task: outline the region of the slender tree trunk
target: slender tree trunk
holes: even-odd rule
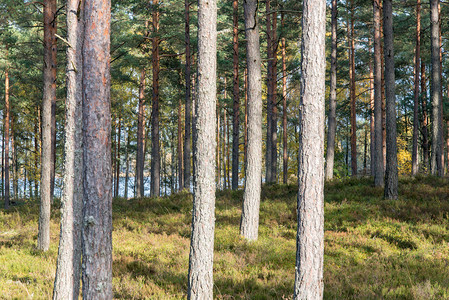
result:
[[[5,140],[4,144],[5,148],[4,152],[5,157],[4,162],[5,177],[4,182],[5,191],[4,200],[4,204],[5,210],[9,208],[10,199],[10,195],[9,164],[9,152],[10,132],[9,128],[10,120],[10,112],[9,89],[9,69],[7,68],[5,72],[5,104],[4,127],[4,138]]]
[[[272,41],[271,8],[271,0],[266,0],[266,18],[267,50],[267,90],[267,103],[266,107],[267,113],[266,122],[267,126],[266,145],[266,159],[265,163],[266,167],[266,176],[265,183],[273,183],[272,166],[272,148],[272,115],[273,111],[272,107],[273,101],[272,102],[273,93],[272,88],[273,86],[271,82],[273,78],[272,74],[273,68],[272,66],[273,62],[272,57],[273,59],[272,47],[273,43]]]
[[[83,299],[112,299],[113,295],[112,290],[112,192],[111,145],[110,78],[110,1],[94,0],[84,0],[84,36],[82,49],[83,53],[83,109],[84,177],[83,240],[83,250],[82,279]]]
[[[227,183],[228,172],[227,169],[227,144],[226,146],[227,138],[227,120],[226,107],[224,107],[223,112],[223,125],[222,132],[223,136],[222,143],[222,151],[223,177],[223,188],[226,189],[228,188]]]
[[[82,91],[83,70],[82,61],[83,22],[82,15],[76,13],[80,4],[80,0],[68,0],[66,5],[67,19],[67,39],[71,46],[67,48],[66,84],[67,88],[65,138],[64,186],[62,196],[61,225],[56,274],[54,285],[53,299],[78,299],[80,289],[81,263],[82,246],[81,242],[83,198],[83,136]]]
[[[129,175],[129,157],[130,139],[130,130],[128,127],[127,132],[127,142],[125,156],[126,169],[125,174],[125,181],[124,198],[127,199],[128,199],[128,193]]]
[[[188,287],[188,299],[213,299],[213,260],[215,216],[215,186],[216,116],[216,96],[217,46],[216,42],[217,38],[216,24],[217,16],[217,0],[198,0],[198,97],[195,104],[195,122],[196,134],[194,146],[195,150],[194,155],[194,194],[192,218],[192,230],[189,262]]]
[[[230,160],[231,162],[230,155],[230,120],[226,119],[226,143],[226,171],[227,187],[230,188],[231,188],[230,172],[231,171]]]
[[[34,145],[35,149],[34,162],[34,181],[34,197],[37,198],[38,196],[38,189],[39,191],[38,184],[38,168],[40,153],[40,149],[38,139],[39,141],[39,129],[38,131],[40,117],[38,113],[37,119],[35,123],[34,130]],[[37,112],[40,112],[39,108],[37,108]]]
[[[427,86],[426,81],[425,64],[424,60],[421,60],[421,97],[422,119],[422,140],[423,162],[423,169],[425,173],[428,173],[429,167],[429,148],[428,125],[427,102]]]
[[[137,131],[137,143],[136,166],[136,190],[137,194],[135,195],[138,199],[144,196],[144,165],[145,161],[144,157],[145,149],[145,110],[146,104],[145,97],[146,75],[146,71],[144,66],[141,71],[140,77],[139,94],[138,118]]]
[[[245,173],[246,175],[247,165],[247,159],[248,139],[248,81],[247,68],[245,68],[244,75],[244,84],[245,104],[244,102],[245,108],[244,127],[244,159]]]
[[[185,47],[186,55],[185,76],[186,84],[185,107],[185,126],[184,149],[184,187],[190,190],[190,186],[191,182],[190,178],[191,158],[191,128],[192,124],[191,119],[191,109],[192,105],[191,92],[191,65],[190,42],[190,16],[189,12],[190,8],[190,0],[185,0]]]
[[[152,148],[151,173],[151,196],[160,196],[160,149],[159,126],[159,74],[160,70],[159,53],[159,39],[158,35],[159,27],[159,17],[158,0],[153,0],[153,28],[154,36],[152,40],[152,55],[153,77],[153,98],[151,126]]]
[[[50,24],[50,28],[52,41],[51,62],[52,62],[51,68],[52,78],[53,80],[51,84],[51,174],[50,189],[51,204],[55,203],[54,202],[54,198],[55,176],[56,154],[56,91],[57,69],[57,51],[56,44],[57,40],[56,36],[57,30],[57,0],[53,0],[51,5],[52,13]]]
[[[17,199],[19,198],[18,185],[19,170],[17,156],[17,147],[15,137],[15,129],[14,131],[15,119],[14,114],[11,114],[11,141],[12,155],[13,175],[13,186],[14,198]]]
[[[375,108],[374,81],[374,77],[372,57],[370,56],[369,62],[370,82],[370,171],[371,175],[374,179],[375,173],[375,119]],[[370,40],[370,49],[371,47],[371,38]]]
[[[375,125],[374,136],[375,140],[374,145],[374,184],[378,187],[384,185],[384,161],[383,148],[382,103],[382,71],[381,48],[381,0],[374,0],[373,4],[374,36],[374,117]]]
[[[416,34],[415,55],[414,78],[414,109],[413,132],[413,137],[412,160],[412,176],[416,176],[418,172],[418,146],[419,124],[419,96],[420,91],[419,86],[420,73],[419,75],[420,67],[420,47],[421,25],[421,0],[417,0],[416,11]]]
[[[441,143],[440,149],[441,163],[441,172],[440,170],[441,175],[439,176],[443,177],[445,172],[444,163],[444,133],[445,131],[444,126],[445,122],[444,117],[445,116],[444,111],[443,89],[443,83],[441,82],[440,94],[441,104],[440,108],[441,112],[441,133],[440,135],[441,139],[440,143]],[[439,68],[440,74],[440,76],[441,81],[443,77],[442,74],[443,63],[442,52],[442,44],[441,23],[441,3],[442,2],[438,1],[438,5],[439,25],[439,58],[440,70]]]
[[[432,126],[432,135],[433,139],[431,157],[431,175],[444,176],[442,161],[442,118],[441,80],[440,61],[439,32],[439,19],[438,6],[439,0],[430,0],[431,35],[431,53],[432,69],[431,73],[432,77],[431,84],[432,110],[432,115],[433,119]]]
[[[181,100],[179,100],[178,107],[178,138],[177,142],[178,166],[178,190],[182,190],[184,187],[184,179],[183,160],[183,153],[182,132],[183,134],[182,127],[182,104]]]
[[[2,163],[1,186],[2,199],[5,200],[5,152],[5,122],[3,122],[2,129],[2,149],[1,153],[2,159],[1,157]],[[9,78],[9,73],[8,75],[8,80]],[[9,206],[9,202],[8,200],[8,204]],[[6,210],[6,206],[5,204],[5,208]]]
[[[322,299],[323,295],[324,220],[324,129],[325,107],[325,39],[326,13],[326,0],[304,0],[303,17],[302,21],[303,27],[302,46],[300,114],[299,118],[300,128],[298,180],[299,184],[298,201],[298,222],[296,266],[294,292],[294,299]]]
[[[386,105],[387,145],[387,157],[385,175],[385,186],[384,195],[386,199],[397,199],[398,195],[398,173],[397,150],[396,111],[395,78],[393,36],[393,23],[392,0],[384,0],[383,10],[384,16],[384,32],[385,76]]]
[[[335,146],[336,128],[336,103],[337,65],[337,12],[338,14],[337,5],[337,0],[332,0],[331,37],[332,40],[331,45],[331,59],[330,82],[329,114],[328,117],[328,128],[327,145],[326,162],[325,179],[330,181],[333,177],[334,161]]]
[[[365,127],[364,130],[364,151],[363,168],[363,172],[365,176],[367,173],[367,150],[368,146],[367,141],[368,137],[367,136],[367,131]]]
[[[233,73],[233,132],[232,155],[232,190],[238,190],[239,172],[239,143],[240,131],[239,124],[240,114],[239,91],[239,68],[238,35],[238,0],[233,0],[233,66],[234,64]]]
[[[221,166],[222,160],[220,156],[220,134],[221,136],[220,127],[220,121],[221,117],[220,110],[220,105],[219,101],[217,101],[216,108],[217,114],[216,119],[217,123],[216,136],[217,134],[216,140],[217,146],[216,155],[217,175],[217,183],[219,188],[221,188]]]
[[[351,0],[350,5],[351,5],[350,12],[350,21],[348,35],[349,33],[349,65],[350,95],[350,109],[351,131],[351,164],[352,176],[357,176],[357,150],[356,111],[355,74],[355,61],[354,28],[354,2],[355,1]]]
[[[246,240],[257,240],[258,235],[259,217],[260,198],[261,194],[262,158],[262,90],[261,67],[261,59],[259,39],[259,29],[257,13],[258,0],[245,0],[244,5],[247,63],[247,76],[248,84],[247,88],[248,106],[248,125],[247,129],[248,139],[247,151],[246,176],[240,228],[240,233]]]
[[[282,38],[282,53],[283,75],[283,183],[287,185],[288,173],[288,164],[287,143],[287,83],[286,60],[286,47],[285,38]],[[283,20],[283,15],[282,18]]]
[[[121,114],[119,113],[117,125],[118,126],[117,145],[116,165],[116,186],[114,198],[119,196],[120,184],[120,166],[121,156],[120,152],[121,146]]]
[[[277,120],[278,116],[277,101],[277,51],[278,47],[277,30],[277,8],[272,12],[272,27],[271,31],[272,39],[272,47],[271,45],[272,53],[272,69],[271,74],[272,78],[271,82],[272,86],[272,99],[271,97],[272,104],[271,109],[272,107],[271,122],[272,122],[271,129],[271,137],[272,141],[271,144],[272,148],[271,152],[272,156],[271,164],[272,170],[272,182],[276,183],[277,181],[277,131]],[[276,2],[276,7],[277,5],[277,0]]]
[[[52,200],[51,186],[52,178],[52,173],[54,169],[54,161],[52,153],[53,144],[52,135],[52,111],[53,99],[56,99],[56,62],[54,59],[56,55],[55,21],[56,5],[56,0],[44,0],[44,69],[43,73],[44,79],[42,113],[42,121],[43,125],[42,132],[42,152],[41,175],[41,196],[39,222],[39,230],[37,244],[39,250],[48,251],[50,243],[50,207]]]

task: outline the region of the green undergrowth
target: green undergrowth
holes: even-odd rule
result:
[[[400,198],[394,201],[382,199],[382,189],[373,187],[370,179],[340,179],[327,184],[325,190],[325,252],[324,265],[325,299],[449,299],[449,181],[434,177],[400,178]],[[214,269],[214,294],[217,299],[290,299],[294,281],[296,226],[296,187],[289,185],[268,185],[263,188],[258,242],[248,243],[238,235],[243,191],[217,191]],[[192,197],[189,193],[183,192],[166,198],[113,199],[113,243],[114,251],[113,275],[114,297],[118,299],[186,299]],[[59,230],[58,202],[52,210],[51,247],[47,254],[36,250],[38,211],[38,202],[30,200],[19,202],[7,211],[0,210],[0,299],[47,299],[51,297],[56,261]]]

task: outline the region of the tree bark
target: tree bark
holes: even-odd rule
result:
[[[125,181],[124,198],[127,199],[128,199],[128,193],[129,175],[129,157],[130,139],[130,130],[128,127],[127,132],[127,142],[125,156],[126,169],[125,174]]]
[[[277,99],[277,51],[278,47],[277,30],[277,6],[276,8],[272,13],[272,27],[271,29],[272,43],[271,47],[272,51],[272,69],[271,74],[272,78],[271,82],[272,86],[271,90],[272,92],[272,96],[271,100],[272,102],[271,109],[272,107],[271,122],[271,137],[272,141],[271,144],[272,148],[271,152],[272,156],[271,164],[272,170],[271,172],[272,176],[272,182],[275,183],[277,182],[277,159],[278,155],[277,150],[277,120],[278,116]],[[277,1],[276,2],[276,7],[277,5]]]
[[[354,33],[354,2],[355,1],[351,0],[349,28],[348,35],[349,33],[349,69],[350,91],[350,105],[351,139],[351,166],[352,176],[356,176],[358,171],[357,162],[357,135],[356,126],[357,128],[356,119],[356,107],[355,74],[355,56]]]
[[[244,127],[244,167],[245,173],[243,174],[246,174],[247,166],[247,157],[248,137],[248,82],[247,69],[245,66],[244,75],[244,89],[245,101],[244,106],[245,106]]]
[[[334,161],[335,148],[336,126],[336,103],[337,65],[337,12],[338,14],[337,5],[337,0],[332,0],[331,37],[331,59],[330,82],[329,114],[328,117],[328,128],[327,145],[326,162],[325,179],[330,181],[333,177]]]
[[[397,199],[398,195],[398,173],[397,150],[396,112],[395,78],[394,59],[394,50],[393,43],[394,39],[393,34],[393,23],[392,0],[384,0],[383,10],[384,41],[385,71],[386,110],[386,123],[387,151],[385,177],[385,186],[384,195],[386,199]]]
[[[195,123],[196,133],[194,147],[194,184],[192,222],[192,228],[189,263],[188,286],[188,299],[213,299],[213,260],[215,216],[215,162],[216,140],[216,101],[217,39],[216,21],[217,17],[217,0],[198,0],[198,94],[195,105]]]
[[[323,295],[324,220],[324,130],[325,108],[325,52],[326,0],[304,0],[302,25],[303,24],[301,73],[301,91],[299,120],[300,128],[298,180],[299,184],[298,199],[298,224],[294,299],[322,299]]]
[[[179,100],[178,107],[178,134],[177,141],[178,169],[178,190],[182,190],[184,187],[184,175],[183,156],[182,129],[182,104],[181,100]]]
[[[381,0],[374,0],[373,5],[374,40],[374,107],[375,135],[374,133],[375,140],[374,147],[375,145],[374,154],[374,184],[378,187],[384,185],[384,165],[383,144],[382,97],[382,71],[381,48]]]
[[[9,82],[9,71],[8,67],[5,71],[5,106],[4,129],[4,138],[5,140],[4,144],[5,148],[4,152],[5,157],[4,162],[5,177],[4,186],[5,190],[4,197],[4,205],[5,209],[9,209],[10,197],[10,191],[9,168],[9,152],[10,132],[9,128],[10,120],[10,116],[9,87],[10,89]]]
[[[144,196],[144,165],[145,161],[144,157],[145,149],[145,110],[146,104],[145,97],[146,75],[146,71],[144,67],[142,67],[140,76],[139,95],[138,115],[137,134],[137,143],[136,166],[136,197],[140,198]]]
[[[282,53],[283,75],[283,183],[287,185],[288,173],[288,164],[287,143],[287,83],[286,60],[286,47],[285,38],[282,38]],[[282,18],[283,20],[283,15]]]
[[[246,239],[252,241],[258,239],[259,213],[261,191],[262,153],[262,90],[261,67],[261,59],[259,39],[259,26],[257,14],[258,0],[244,0],[244,7],[246,42],[247,64],[247,74],[248,84],[247,88],[248,106],[248,127],[247,131],[248,137],[246,170],[246,176],[240,228],[240,234]]]
[[[81,269],[81,259],[82,247],[81,243],[83,198],[83,139],[82,86],[83,74],[82,57],[83,25],[82,14],[76,15],[80,4],[80,0],[68,0],[66,5],[67,21],[67,40],[71,46],[67,47],[66,85],[67,87],[65,137],[64,185],[61,203],[61,225],[56,272],[53,294],[53,299],[78,299],[80,289]]]
[[[420,73],[419,75],[420,67],[420,47],[421,25],[421,0],[417,0],[416,11],[416,34],[415,55],[414,78],[414,113],[413,128],[413,132],[412,165],[412,171],[411,169],[412,176],[416,176],[418,172],[418,146],[419,124],[419,98],[420,94],[419,85]]]
[[[190,190],[190,186],[191,182],[190,178],[191,176],[190,172],[191,164],[191,128],[192,124],[191,119],[191,109],[192,105],[191,92],[191,64],[190,41],[190,16],[189,12],[190,8],[190,0],[185,0],[185,43],[186,55],[185,76],[186,84],[185,107],[185,126],[184,149],[184,187]]]
[[[266,24],[267,46],[267,84],[266,82],[267,90],[267,103],[266,108],[267,112],[266,117],[266,124],[267,129],[266,142],[266,159],[265,163],[266,171],[266,176],[265,183],[273,183],[272,166],[272,148],[273,150],[272,144],[273,140],[272,139],[272,115],[273,111],[272,107],[273,101],[272,102],[273,93],[272,88],[273,86],[271,82],[273,78],[272,73],[273,69],[272,64],[273,64],[272,41],[272,36],[271,29],[272,31],[271,18],[271,0],[266,0]]]
[[[239,95],[239,73],[238,32],[238,0],[233,0],[233,66],[234,64],[233,73],[233,131],[232,154],[232,190],[238,190],[239,172],[239,129],[240,110]]]
[[[41,197],[39,221],[39,230],[37,244],[39,250],[48,251],[50,243],[50,207],[52,200],[51,186],[52,178],[52,173],[54,169],[54,162],[52,152],[53,147],[52,132],[52,105],[56,98],[56,41],[55,34],[56,30],[56,0],[44,0],[44,69],[43,73],[44,79],[42,110],[42,151],[41,174]]]
[[[440,55],[439,38],[440,40],[439,27],[439,19],[438,6],[439,0],[430,0],[431,35],[431,74],[432,78],[431,85],[432,109],[432,115],[433,119],[432,126],[432,139],[433,137],[431,156],[431,174],[434,175],[443,176],[442,154],[442,110],[441,87]]]
[[[83,57],[83,133],[84,184],[83,213],[83,247],[82,281],[83,299],[112,299],[113,295],[112,290],[112,186],[111,149],[110,78],[110,13],[111,5],[110,1],[96,0],[84,0],[84,36],[82,49]]]
[[[152,55],[153,77],[153,89],[152,94],[153,98],[152,109],[151,129],[152,149],[151,172],[151,197],[160,196],[160,154],[159,121],[159,74],[160,70],[159,51],[159,38],[158,34],[159,28],[159,17],[158,0],[153,0],[153,16],[152,18],[154,35],[152,41]]]
[[[374,77],[372,57],[370,56],[369,62],[370,82],[370,172],[372,177],[374,178],[375,174],[375,120],[375,113],[374,115],[375,107],[374,82]],[[371,47],[371,38],[370,40],[370,49]]]
[[[421,60],[421,79],[420,77],[421,83],[421,97],[422,119],[422,140],[423,162],[423,171],[428,174],[429,168],[429,148],[428,125],[427,101],[427,92],[426,75],[425,64],[424,60]]]

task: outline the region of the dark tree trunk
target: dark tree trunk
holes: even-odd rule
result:
[[[56,31],[56,0],[44,0],[44,70],[43,72],[44,80],[42,110],[42,151],[41,174],[41,196],[39,222],[39,230],[37,244],[39,250],[48,251],[50,243],[50,207],[52,200],[52,190],[51,190],[54,165],[54,160],[52,152],[53,147],[52,128],[52,107],[56,97],[56,39],[55,35]]]
[[[265,163],[266,169],[266,176],[265,183],[273,183],[272,166],[272,148],[273,150],[272,143],[272,116],[273,110],[272,106],[273,102],[272,100],[273,94],[272,88],[273,86],[271,82],[273,78],[272,73],[273,69],[272,64],[273,66],[272,40],[272,36],[271,29],[272,31],[271,18],[271,0],[266,0],[266,18],[267,50],[267,84],[266,82],[267,90],[267,103],[266,108],[267,112],[266,123],[267,130],[266,141],[266,159]]]
[[[239,170],[239,122],[240,114],[239,91],[239,74],[238,35],[238,0],[233,0],[233,67],[234,65],[233,72],[233,131],[232,154],[232,190],[238,190]]]
[[[374,110],[375,112],[375,106],[374,83],[374,79],[373,64],[371,56],[369,61],[370,83],[370,172],[372,177],[376,176],[375,175],[375,167],[374,169],[375,163],[375,115]],[[371,38],[370,40],[370,49],[371,47]]]
[[[286,47],[285,38],[282,38],[282,52],[283,86],[283,183],[287,185],[288,173],[288,163],[287,142],[287,83],[286,60]],[[283,20],[283,15],[282,18]]]
[[[182,104],[181,100],[179,100],[178,107],[178,129],[177,145],[178,167],[178,190],[182,190],[184,187],[184,179],[183,160],[183,150],[182,135],[183,137],[182,130]]]
[[[373,5],[374,40],[374,124],[374,139],[375,137],[374,146],[374,184],[378,187],[384,185],[384,165],[383,144],[382,97],[382,70],[381,47],[381,0],[374,0]]]
[[[190,0],[185,0],[185,48],[186,54],[185,77],[186,88],[185,103],[185,126],[184,149],[184,187],[190,190],[190,186],[191,182],[190,178],[191,158],[191,128],[192,124],[191,119],[191,109],[192,105],[191,92],[191,65],[190,42],[190,16],[189,12],[190,8]]]
[[[323,281],[324,235],[324,129],[325,107],[325,52],[326,0],[304,0],[302,25],[303,23],[301,75],[301,92],[299,121],[300,127],[298,181],[299,185],[297,210],[298,218],[297,244],[294,293],[294,299],[322,299],[324,286]]]
[[[246,175],[247,165],[247,159],[248,139],[248,81],[247,68],[245,68],[244,75],[244,86],[245,104],[244,102],[245,107],[244,126],[244,167],[245,173]]]
[[[355,63],[354,26],[354,2],[355,1],[351,0],[350,5],[351,5],[350,12],[350,21],[348,33],[349,35],[348,39],[349,41],[349,69],[350,91],[350,109],[351,131],[351,164],[352,176],[357,176],[357,150],[356,111],[355,70]]]
[[[116,175],[115,180],[116,178],[116,185],[115,183],[116,188],[115,189],[115,193],[114,197],[118,197],[119,196],[120,182],[120,169],[121,153],[120,155],[121,147],[121,114],[119,113],[117,125],[118,129],[117,140],[117,144],[116,163]]]
[[[326,160],[326,164],[325,179],[330,181],[333,177],[334,161],[335,148],[336,126],[336,101],[337,93],[336,95],[337,73],[337,12],[338,14],[337,5],[337,0],[332,0],[331,39],[332,39],[331,46],[331,59],[330,82],[330,92],[329,105],[328,126],[327,147]]]
[[[261,60],[259,36],[259,24],[257,14],[258,0],[245,0],[244,4],[247,68],[247,101],[248,109],[247,114],[248,118],[247,137],[248,137],[245,186],[240,227],[240,233],[246,240],[258,240],[259,213],[261,190],[262,164],[262,90],[261,67]]]
[[[429,169],[429,146],[428,127],[428,123],[427,100],[427,89],[425,67],[425,62],[421,59],[421,79],[420,77],[421,83],[421,97],[422,119],[422,136],[423,166],[424,173],[428,173]]]
[[[272,176],[272,182],[277,183],[277,120],[278,116],[277,101],[277,51],[278,47],[277,30],[277,6],[276,8],[272,13],[272,30],[271,28],[272,43],[271,47],[272,51],[272,69],[271,74],[272,78],[271,81],[272,89],[271,87],[272,95],[271,99],[272,103],[271,108],[272,108],[271,121],[271,140],[272,138],[271,144],[272,148],[271,152],[272,156],[271,164],[272,170],[271,172]],[[277,3],[276,1],[276,7]]]
[[[154,35],[152,41],[152,55],[153,77],[152,105],[151,132],[152,149],[151,166],[151,197],[160,196],[160,160],[159,115],[159,74],[160,70],[159,51],[159,39],[158,35],[159,27],[159,17],[158,0],[153,0],[153,29]]]
[[[392,0],[384,0],[383,4],[384,36],[385,72],[386,109],[387,157],[385,175],[385,186],[384,195],[386,199],[397,199],[398,195],[398,173],[397,150],[396,111],[395,78],[393,36],[393,23]]]
[[[195,104],[195,122],[196,133],[194,147],[194,183],[191,242],[190,249],[188,283],[188,299],[213,299],[213,262],[215,215],[215,185],[216,117],[216,96],[217,46],[216,42],[217,38],[216,24],[217,16],[217,4],[215,0],[198,0],[198,97]]]
[[[84,176],[83,240],[82,289],[84,299],[112,299],[113,295],[112,288],[112,186],[111,149],[110,78],[110,1],[94,0],[84,0],[84,36],[82,49],[83,55],[83,78],[82,82],[83,98],[83,110]]]
[[[5,209],[9,209],[10,197],[10,191],[9,168],[9,152],[10,132],[9,128],[10,120],[10,113],[9,90],[9,69],[6,69],[5,74],[5,105],[4,128],[4,151],[5,155],[4,164],[5,175],[4,184],[5,191],[4,196],[4,205]]]
[[[144,66],[141,71],[140,77],[139,94],[138,118],[137,131],[137,143],[136,166],[136,193],[135,197],[140,198],[144,196],[144,168],[145,158],[144,160],[146,134],[145,133],[145,108],[146,106],[145,101],[146,71]]]
[[[412,168],[411,172],[413,176],[417,175],[418,171],[418,146],[419,124],[419,95],[420,91],[419,86],[420,73],[419,75],[420,67],[420,47],[421,25],[421,0],[417,0],[416,11],[416,34],[415,55],[414,78],[414,109],[413,132],[413,137],[412,160]]]
[[[125,156],[126,169],[125,174],[125,181],[124,198],[127,199],[128,199],[128,193],[129,175],[129,157],[130,139],[130,130],[128,127],[127,132],[127,140]]]

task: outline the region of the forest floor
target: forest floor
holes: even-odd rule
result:
[[[400,180],[400,199],[396,201],[382,200],[382,189],[372,187],[370,179],[347,179],[337,180],[326,185],[325,194],[325,252],[324,267],[325,299],[449,299],[449,180],[430,177],[421,177],[416,179],[404,178]],[[261,207],[259,238],[258,242],[248,243],[239,237],[240,210],[243,192],[224,191],[217,193],[214,271],[214,294],[217,299],[276,299],[291,298],[294,280],[296,224],[296,187],[283,185],[264,186]],[[167,198],[126,200],[113,199],[113,258],[113,282],[115,299],[177,299],[186,298],[192,196],[184,192]],[[36,250],[38,211],[38,201],[23,202],[7,211],[0,210],[0,299],[50,299],[54,280],[59,230],[59,208],[52,208],[51,247],[47,254]]]

